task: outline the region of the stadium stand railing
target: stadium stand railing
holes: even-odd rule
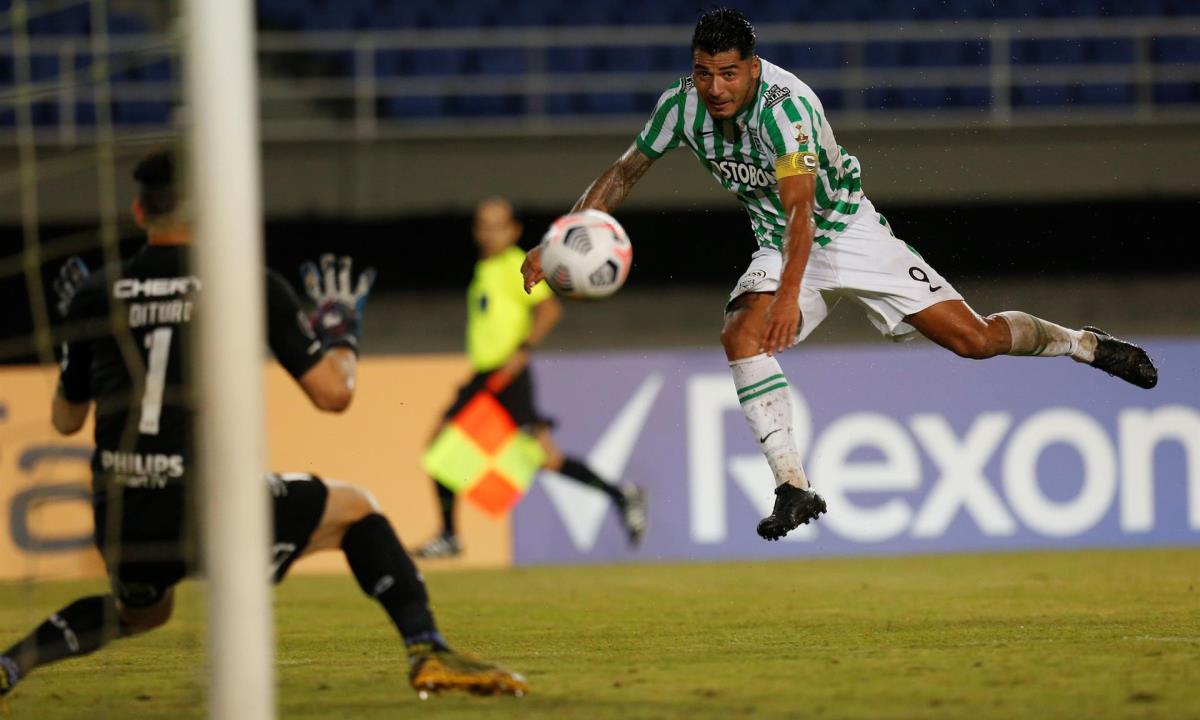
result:
[[[320,29],[265,30],[258,35],[265,139],[370,139],[379,137],[539,135],[627,131],[644,121],[661,91],[689,69],[690,24],[338,29],[327,17]],[[1200,15],[1191,16],[772,23],[759,24],[760,55],[791,70],[816,89],[840,128],[1187,122],[1200,120]],[[95,124],[87,24],[64,22],[36,27],[32,18],[29,58],[16,58],[13,42],[0,47],[0,142],[13,142],[16,102],[28,97],[39,142],[67,146],[87,140]],[[114,122],[120,135],[155,134],[171,129],[180,76],[173,35],[152,33],[132,15],[118,15],[109,20],[110,80]],[[15,62],[28,62],[31,85],[14,86]]]

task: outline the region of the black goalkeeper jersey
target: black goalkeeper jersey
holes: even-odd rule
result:
[[[65,399],[77,403],[95,400],[95,450],[92,461],[95,492],[102,492],[109,481],[125,488],[159,489],[186,481],[192,461],[193,407],[203,399],[192,396],[188,387],[188,352],[197,296],[203,290],[199,279],[188,272],[185,247],[149,245],[118,267],[94,273],[77,292],[68,309],[60,382]],[[277,273],[266,271],[268,340],[272,352],[292,376],[298,379],[322,357],[321,344],[313,334],[295,293]]]

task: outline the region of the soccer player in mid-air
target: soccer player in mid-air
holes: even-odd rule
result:
[[[743,13],[718,7],[700,15],[692,39],[692,72],[662,93],[651,118],[625,153],[590,185],[574,208],[613,212],[657,158],[684,144],[723,187],[734,193],[748,215],[758,248],[728,301],[721,338],[745,416],[771,467],[776,483],[774,511],[757,525],[759,536],[774,541],[824,512],[827,507],[806,478],[794,434],[788,384],[775,355],[807,337],[843,296],[861,307],[883,335],[902,340],[917,332],[962,357],[984,359],[1000,355],[1067,356],[1143,388],[1155,387],[1158,371],[1144,350],[1096,328],[1069,329],[1017,310],[981,316],[913,248],[895,237],[888,223],[863,193],[860,162],[837,142],[820,100],[810,87],[789,72],[755,55],[755,32]],[[527,288],[543,277],[538,250],[530,253],[523,269]]]
[[[67,264],[56,285],[68,324],[59,384],[52,403],[52,424],[63,435],[80,431],[94,401],[96,408],[93,466],[94,538],[108,569],[112,592],[78,599],[60,610],[0,655],[0,697],[41,665],[94,652],[111,640],[148,631],[165,623],[173,612],[174,588],[193,568],[188,489],[194,477],[193,418],[183,351],[201,282],[187,271],[188,219],[182,215],[171,152],[159,149],[142,160],[134,173],[141,186],[133,212],[149,243],[124,264],[90,275],[77,257]],[[407,650],[410,684],[419,691],[466,690],[485,694],[522,693],[528,688],[522,676],[450,650],[435,624],[422,578],[372,496],[360,487],[305,474],[270,475],[262,491],[271,493],[273,505],[272,579],[280,581],[297,558],[316,552],[341,549],[362,590],[381,604],[402,637]],[[318,305],[311,315],[304,313],[294,293],[277,274],[267,272],[268,341],[272,351],[318,409],[339,413],[349,405],[355,390],[358,336],[362,310],[375,273],[367,270],[352,287],[349,259],[325,256],[321,268],[305,264],[305,286]]]
[[[518,272],[526,255],[517,244],[523,230],[508,200],[495,196],[477,204],[473,233],[480,255],[467,295],[467,352],[473,372],[439,422],[437,431],[480,391],[492,392],[517,425],[532,433],[547,455],[542,467],[605,493],[619,512],[628,540],[635,546],[640,543],[646,526],[645,494],[633,484],[618,485],[601,478],[582,460],[564,455],[554,441],[551,431],[553,421],[538,412],[534,404],[532,375],[529,364],[533,350],[545,339],[562,317],[561,305],[545,283],[523,293]],[[434,482],[443,518],[441,531],[413,553],[422,558],[453,557],[462,551],[455,520],[456,494],[440,483]]]

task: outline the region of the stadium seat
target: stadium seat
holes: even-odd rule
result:
[[[546,52],[546,62],[547,70],[551,73],[560,73],[569,74],[591,72],[599,63],[592,58],[596,54],[593,48],[569,47],[551,47]]]
[[[1084,62],[1093,63],[1109,63],[1113,64],[1128,63],[1134,63],[1136,55],[1136,48],[1135,43],[1132,39],[1115,38],[1111,39],[1089,39],[1084,41],[1083,48]]]
[[[648,47],[629,47],[619,46],[599,48],[599,61],[604,71],[614,72],[646,72],[651,69],[652,61],[652,50]]]
[[[1170,105],[1195,103],[1200,102],[1200,83],[1167,83],[1154,85],[1152,97],[1156,104]]]
[[[1083,42],[1078,39],[1040,39],[1036,40],[1018,39],[1011,42],[1012,56],[1012,62],[1017,65],[1056,64],[1065,64],[1080,63],[1084,61]]]
[[[1200,38],[1182,37],[1163,37],[1154,39],[1152,46],[1152,56],[1155,61],[1161,63],[1189,63],[1200,62]]]
[[[39,55],[33,55],[30,59],[30,79],[34,82],[42,82],[52,80],[59,76],[59,61],[57,56]]]
[[[950,91],[945,88],[905,88],[901,89],[889,88],[885,89],[869,88],[864,93],[865,107],[869,110],[924,109],[932,109],[944,106]]]
[[[1069,88],[1065,86],[1050,86],[1033,85],[1029,86],[1017,86],[1012,89],[1012,107],[1049,106],[1062,106],[1071,102]]]
[[[1079,104],[1090,105],[1100,105],[1131,104],[1134,100],[1134,89],[1132,85],[1124,84],[1107,84],[1103,85],[1084,85],[1074,89],[1073,96]]]
[[[447,115],[463,117],[492,117],[515,116],[520,115],[524,108],[524,99],[518,95],[489,95],[487,96],[455,97],[449,98],[447,104]]]
[[[435,117],[441,117],[444,113],[444,103],[443,98],[405,96],[388,98],[383,101],[383,116],[402,119],[419,119]]]
[[[544,108],[547,115],[570,115],[578,112],[576,105],[574,101],[574,96],[566,94],[549,94],[544,97]]]
[[[644,113],[649,117],[650,109],[639,105],[637,97],[634,93],[597,93],[585,95],[582,103],[584,112],[595,114],[633,114]]]
[[[845,91],[839,88],[814,88],[827,111],[834,110],[840,110],[846,108],[846,95]]]

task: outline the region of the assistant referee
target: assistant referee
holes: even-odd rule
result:
[[[562,305],[543,281],[526,294],[520,272],[525,254],[517,245],[523,231],[510,203],[505,198],[495,197],[480,201],[475,212],[474,235],[480,254],[468,292],[466,350],[474,371],[438,423],[434,435],[481,390],[491,391],[517,424],[536,438],[547,455],[542,467],[606,493],[617,508],[631,545],[639,545],[646,526],[644,493],[632,484],[617,485],[603,479],[579,459],[564,456],[552,438],[553,420],[539,413],[534,403],[532,374],[529,365],[532,351],[541,344],[562,317]],[[442,515],[442,531],[415,552],[418,557],[453,557],[463,550],[455,525],[455,493],[434,480]]]

